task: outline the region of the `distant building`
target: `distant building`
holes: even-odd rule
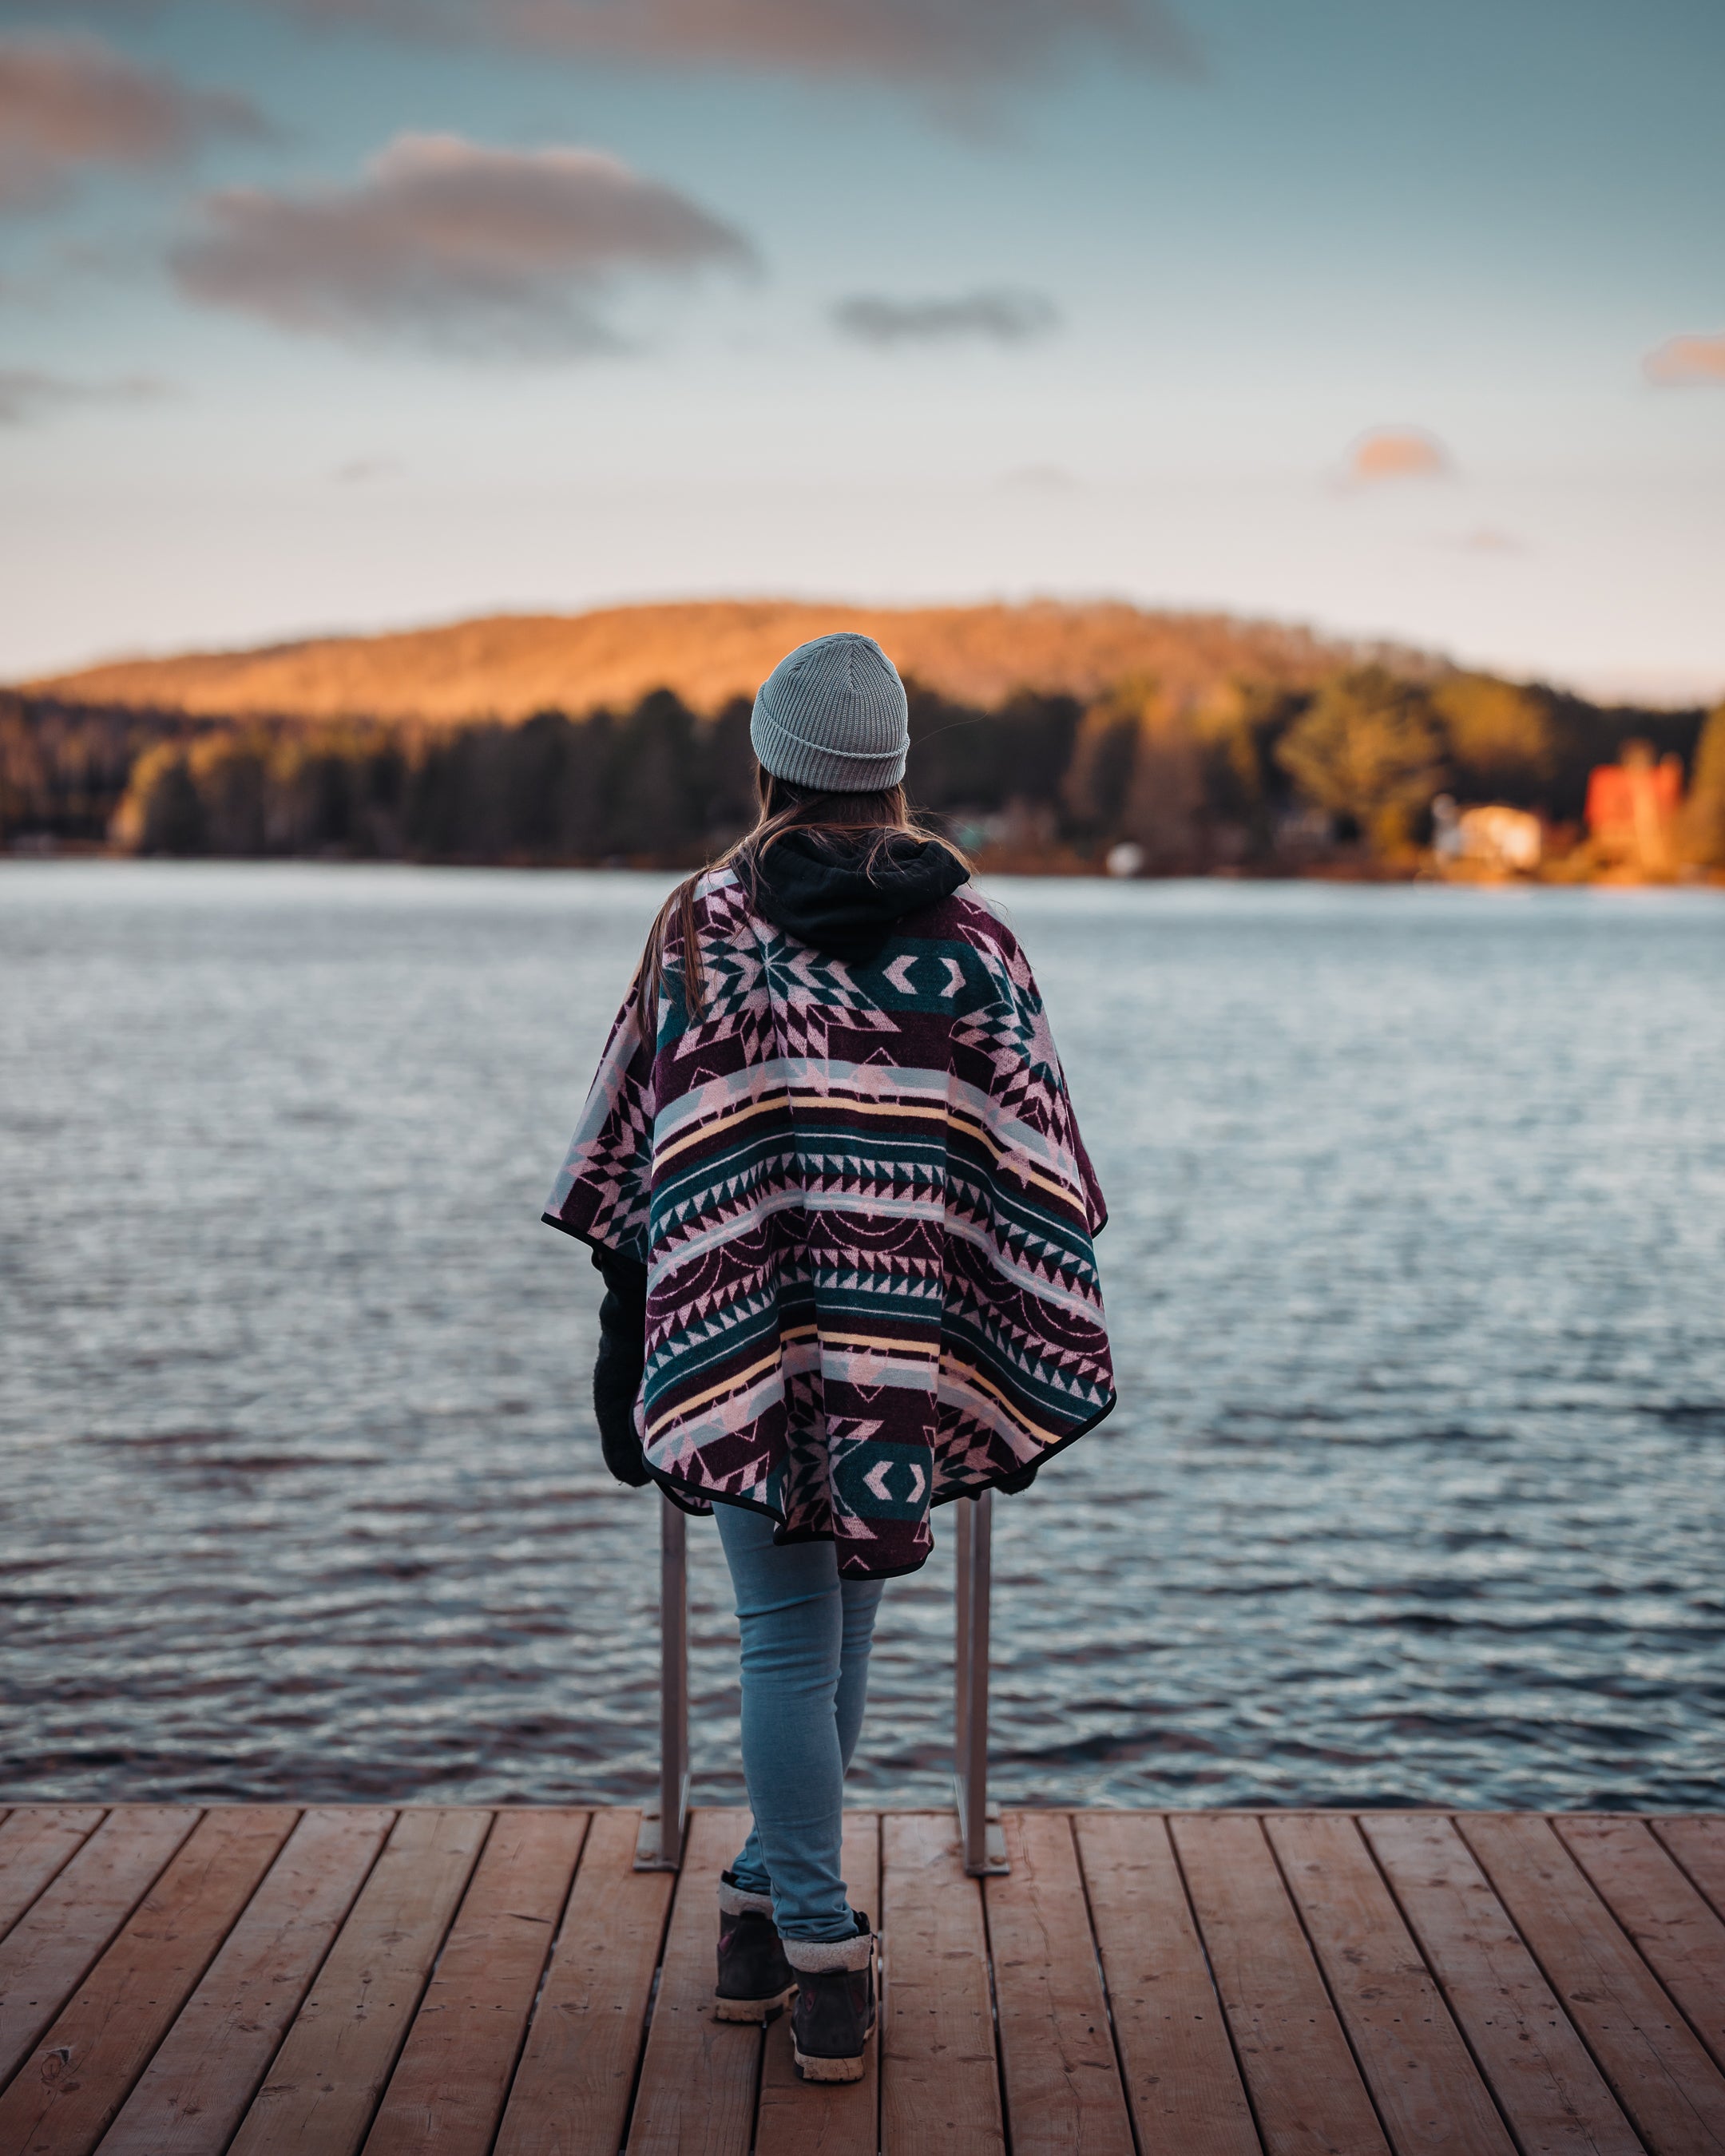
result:
[[[1680,758],[1671,753],[1656,762],[1652,750],[1643,742],[1625,743],[1620,764],[1594,767],[1589,777],[1584,816],[1595,852],[1606,862],[1656,875],[1669,874],[1673,865],[1676,824],[1682,798],[1682,769]]]
[[[1538,869],[1543,857],[1544,831],[1538,816],[1502,804],[1490,804],[1459,810],[1452,797],[1445,793],[1433,801],[1433,849],[1440,864],[1469,864],[1490,874],[1532,874]]]

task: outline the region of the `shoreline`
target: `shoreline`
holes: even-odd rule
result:
[[[1430,857],[1406,862],[1343,858],[1281,867],[1253,865],[1114,875],[1101,863],[1065,855],[1053,859],[984,849],[971,855],[975,874],[980,878],[1009,877],[1055,882],[1166,885],[1194,883],[1249,886],[1301,884],[1380,887],[1420,886],[1481,890],[1590,889],[1725,891],[1725,868],[1686,868],[1662,876],[1637,873],[1618,865],[1579,870],[1561,859],[1529,874],[1438,867]],[[506,870],[527,875],[631,873],[659,876],[684,876],[707,865],[706,860],[670,860],[649,855],[564,860],[428,855],[408,858],[336,851],[271,854],[144,854],[98,842],[51,839],[44,844],[27,838],[0,850],[0,867],[99,862],[172,865]]]

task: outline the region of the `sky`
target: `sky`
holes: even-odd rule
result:
[[[1349,0],[0,0],[0,679],[110,656],[649,598],[762,594],[904,603],[1097,595],[1296,620],[1609,694],[1686,698],[1725,693],[1725,16],[1713,0],[1450,0],[1441,8]]]

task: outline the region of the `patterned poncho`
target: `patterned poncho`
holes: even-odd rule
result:
[[[619,1013],[544,1218],[586,1242],[639,1259],[648,1269],[646,1363],[635,1414],[648,1467],[665,1492],[692,1512],[729,1501],[779,1520],[778,1542],[832,1537],[844,1576],[878,1578],[917,1569],[931,1552],[930,1507],[982,1491],[1069,1443],[1101,1420],[1116,1397],[1092,1241],[1106,1217],[1029,966],[1003,921],[965,890],[897,924],[875,958],[842,960],[813,949],[765,920],[727,869],[703,877],[696,896],[706,998],[691,1017],[674,936],[650,1037],[634,989]]]

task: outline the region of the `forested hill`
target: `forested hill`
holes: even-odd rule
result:
[[[1465,672],[1410,651],[1327,644],[1300,629],[1107,605],[886,610],[761,602],[621,608],[578,617],[500,617],[434,630],[105,666],[0,693],[0,849],[111,845],[150,854],[552,863],[701,861],[747,827],[756,800],[748,723],[753,689],[788,649],[822,630],[851,625],[880,635],[910,689],[912,797],[992,866],[1069,870],[1099,865],[1122,841],[1146,873],[1281,873],[1362,865],[1390,873],[1419,869],[1437,794],[1536,811],[1548,827],[1548,857],[1589,870],[1581,825],[1590,771],[1635,741],[1638,754],[1675,757],[1704,808],[1693,839],[1696,860],[1725,865],[1725,707],[1702,739],[1702,713],[1606,709],[1549,688]]]
[[[1154,613],[1118,603],[890,609],[782,601],[714,602],[616,608],[576,615],[500,615],[408,633],[316,639],[254,649],[116,662],[23,685],[26,692],[80,705],[221,716],[455,723],[482,718],[515,722],[549,709],[578,716],[598,709],[629,709],[653,690],[670,690],[691,712],[712,716],[737,696],[752,696],[777,660],[798,643],[831,629],[855,629],[878,637],[907,677],[957,704],[993,710],[1023,690],[1089,701],[1127,679],[1152,677],[1176,703],[1204,702],[1219,686],[1240,679],[1295,690],[1309,686],[1348,659],[1389,654],[1398,672],[1434,670],[1412,653],[1365,654],[1290,627],[1207,614]]]

